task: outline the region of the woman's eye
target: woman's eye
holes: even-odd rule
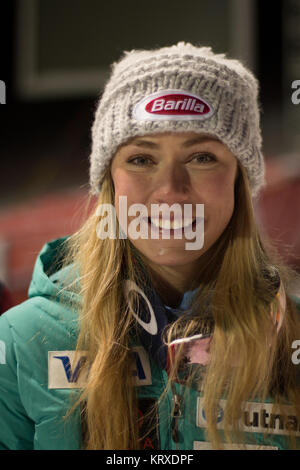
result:
[[[216,161],[216,160],[215,156],[208,153],[200,153],[202,154],[197,154],[192,157],[191,161],[195,161],[201,163],[212,163]]]
[[[148,157],[142,156],[138,156],[129,160],[128,163],[130,163],[136,166],[145,166],[151,163],[151,161]]]

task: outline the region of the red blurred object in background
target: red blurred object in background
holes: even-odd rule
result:
[[[10,292],[4,284],[0,281],[0,315],[15,305],[15,301]]]
[[[34,265],[38,254],[44,244],[56,238],[65,236],[75,232],[79,228],[87,202],[87,193],[79,190],[48,195],[22,205],[11,207],[0,212],[0,279],[7,285],[13,296],[16,305],[26,299]]]
[[[279,253],[287,264],[300,272],[300,173],[294,169],[283,159],[277,161],[268,159],[266,161],[266,176],[267,186],[262,192],[256,208],[256,212],[260,227],[275,244]]]

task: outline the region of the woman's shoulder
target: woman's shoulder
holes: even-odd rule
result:
[[[16,349],[24,351],[28,350],[29,355],[34,354],[43,349],[50,350],[71,349],[76,343],[78,331],[78,326],[77,317],[73,311],[67,308],[62,304],[43,297],[33,297],[12,308],[3,314],[0,318],[0,341],[7,345],[12,343]]]
[[[64,434],[64,428],[60,418],[65,412],[66,397],[73,383],[72,378],[68,379],[68,375],[74,365],[62,362],[66,358],[73,360],[71,354],[76,348],[77,336],[77,322],[72,312],[54,301],[42,296],[35,296],[12,308],[3,314],[0,318],[0,413],[7,417],[4,428],[0,431],[0,449],[2,444],[11,449],[20,448],[24,449],[29,448],[54,449],[79,447],[78,425],[69,430],[68,434]],[[55,380],[61,380],[62,376],[64,381],[55,386]],[[56,437],[60,432],[62,437]],[[34,428],[33,423],[38,423]]]
[[[6,329],[7,335],[13,337],[15,342],[27,344],[29,341],[32,347],[36,341],[41,341],[43,345],[50,343],[66,345],[68,343],[76,340],[78,324],[77,317],[77,311],[80,300],[75,291],[68,288],[69,284],[72,283],[70,276],[75,274],[73,274],[72,266],[63,267],[62,263],[63,257],[62,251],[62,246],[64,239],[58,239],[44,245],[37,258],[34,269],[29,289],[28,299],[6,311],[0,318],[0,336],[2,337]]]

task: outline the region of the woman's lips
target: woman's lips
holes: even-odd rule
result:
[[[200,222],[203,222],[203,218],[199,217],[195,217],[192,221],[188,220],[180,220],[182,221],[176,220],[170,221],[170,220],[152,219],[149,217],[142,220],[148,223],[148,225],[151,229],[151,234],[155,235],[160,234],[162,235],[179,236],[179,238],[183,238],[183,234],[195,233],[197,226]]]
[[[168,219],[161,219],[148,217],[148,221],[157,228],[170,230],[169,229],[175,230],[180,229],[191,226],[196,219],[196,218],[185,219],[183,221],[182,218],[178,219],[172,219],[174,220]]]

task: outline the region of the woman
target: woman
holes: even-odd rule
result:
[[[4,314],[0,321],[0,339],[5,347],[5,359],[0,370],[1,429],[0,440],[3,449],[134,449],[269,448],[288,449],[299,446],[299,390],[296,365],[292,359],[294,341],[300,338],[298,312],[300,300],[286,294],[294,272],[280,262],[271,245],[261,238],[254,218],[253,203],[264,183],[264,163],[262,155],[256,78],[239,62],[213,53],[210,49],[181,42],[174,46],[148,51],[130,51],[115,64],[98,106],[92,131],[93,139],[90,175],[92,193],[98,197],[96,208],[78,232],[67,238],[54,241],[44,247],[37,261],[27,301]]]

